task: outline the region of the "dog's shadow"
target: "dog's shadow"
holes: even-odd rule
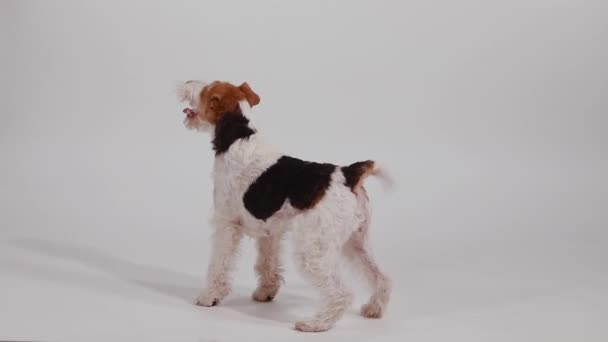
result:
[[[138,264],[109,255],[93,248],[32,238],[12,240],[12,246],[36,252],[46,256],[76,262],[122,281],[139,286],[165,296],[179,299],[185,305],[192,305],[193,299],[200,291],[203,279],[160,267]],[[258,319],[280,322],[293,322],[297,317],[291,313],[292,309],[298,310],[311,304],[312,299],[282,290],[275,302],[265,303],[260,303],[253,301],[246,291],[253,291],[254,280],[250,289],[236,288],[233,294],[223,301],[220,307],[210,309],[201,307],[201,310],[214,310],[218,309],[231,310]],[[29,276],[44,276],[51,277],[55,280],[72,282],[81,287],[107,291],[112,291],[116,286],[105,286],[101,279],[88,275],[49,270],[43,270],[32,265],[20,265],[27,270]],[[61,279],[64,272],[66,276]]]

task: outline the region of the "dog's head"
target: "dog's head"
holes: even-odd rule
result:
[[[187,128],[202,131],[207,131],[214,127],[219,118],[224,114],[234,112],[238,110],[242,102],[250,107],[257,105],[260,101],[259,96],[251,89],[249,85],[245,82],[238,86],[233,85],[227,82],[217,81],[209,83],[193,80],[182,83],[178,88],[178,97],[181,102],[187,102],[190,104],[183,111],[186,115],[184,123]]]

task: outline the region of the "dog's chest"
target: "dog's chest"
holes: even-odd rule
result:
[[[280,158],[281,154],[272,151],[258,142],[257,138],[252,136],[250,139],[237,141],[232,145],[228,151],[216,157],[214,165],[213,177],[214,179],[214,195],[215,209],[230,215],[242,215],[244,210],[243,201],[243,196],[249,187],[260,175]]]

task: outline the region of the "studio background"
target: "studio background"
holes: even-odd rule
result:
[[[297,1],[5,1],[0,1],[0,339],[60,341],[192,341],[285,340],[438,341],[606,341],[608,310],[608,181],[608,97],[608,14],[605,1]],[[184,129],[182,112],[173,92],[176,81],[198,78],[249,83],[262,99],[251,118],[261,133],[286,153],[305,159],[345,164],[370,158],[382,162],[397,180],[397,187],[388,193],[373,179],[366,181],[375,211],[370,235],[377,260],[394,280],[393,298],[384,320],[366,320],[356,313],[368,294],[355,276],[349,279],[358,295],[352,308],[331,332],[312,336],[292,331],[293,321],[313,311],[318,297],[293,269],[288,248],[285,252],[286,283],[273,304],[256,304],[249,299],[254,287],[252,240],[244,240],[233,294],[217,308],[199,308],[190,303],[202,286],[209,253],[212,152],[208,136]]]

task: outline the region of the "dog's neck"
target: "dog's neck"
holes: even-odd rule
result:
[[[249,119],[243,115],[240,105],[238,106],[233,111],[223,114],[216,123],[212,143],[216,156],[220,155],[228,151],[231,145],[238,140],[248,138],[257,132],[249,125]]]

